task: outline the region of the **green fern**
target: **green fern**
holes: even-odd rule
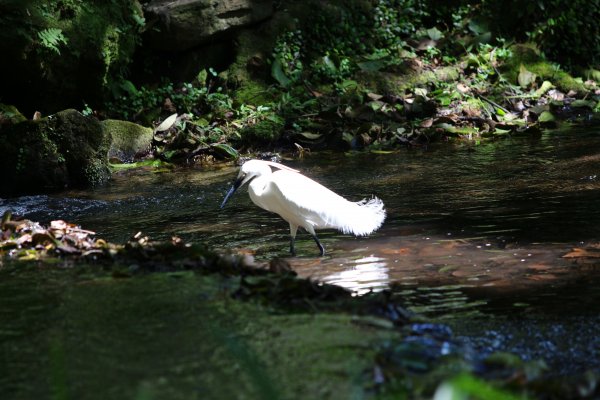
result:
[[[60,55],[59,44],[67,44],[67,40],[63,33],[61,29],[55,28],[48,28],[38,32],[38,38],[40,39],[42,46],[55,52]]]

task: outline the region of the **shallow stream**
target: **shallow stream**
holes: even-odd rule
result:
[[[203,241],[216,248],[249,252],[262,261],[283,256],[300,275],[343,286],[358,294],[391,287],[396,298],[413,311],[449,325],[459,340],[484,354],[499,350],[514,352],[526,359],[545,359],[556,373],[573,373],[600,368],[600,262],[580,262],[563,256],[573,249],[593,245],[600,240],[600,129],[588,128],[550,132],[538,138],[515,138],[479,145],[442,143],[425,148],[406,149],[390,154],[349,153],[316,153],[299,160],[283,161],[349,199],[358,200],[375,194],[385,202],[388,216],[382,228],[370,237],[358,238],[327,230],[318,234],[328,254],[320,259],[314,241],[301,231],[296,242],[297,258],[288,258],[289,230],[285,221],[254,206],[242,188],[222,211],[218,208],[237,171],[234,167],[184,169],[166,173],[130,172],[116,174],[109,185],[86,191],[70,191],[48,196],[32,196],[0,201],[0,214],[6,209],[44,223],[60,218],[97,232],[97,236],[120,243],[139,231],[157,240],[177,235],[188,241]],[[21,303],[9,299],[9,291],[0,292],[3,326]],[[31,278],[0,272],[4,288]],[[43,315],[50,304],[40,300],[35,315]]]

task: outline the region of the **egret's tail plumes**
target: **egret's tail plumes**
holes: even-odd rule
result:
[[[345,216],[338,220],[343,222],[336,227],[346,234],[351,233],[357,236],[365,236],[370,234],[379,228],[386,218],[386,213],[383,202],[376,196],[369,200],[364,199],[356,203],[348,202],[348,206],[344,211]]]

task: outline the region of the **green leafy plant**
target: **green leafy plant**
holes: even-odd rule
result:
[[[597,21],[600,13],[600,3],[596,1],[574,0],[559,0],[541,1],[513,0],[502,2],[490,0],[482,0],[481,14],[487,19],[492,30],[496,35],[521,40],[527,39],[535,42],[548,57],[564,66],[585,65],[594,65],[600,61],[600,26]]]
[[[61,44],[65,45],[67,44],[67,40],[63,33],[61,29],[55,28],[47,28],[37,33],[40,42],[43,47],[52,51],[59,55],[60,55],[60,51],[59,47]]]
[[[275,80],[283,87],[287,87],[300,80],[304,68],[301,60],[302,52],[302,32],[299,30],[287,32],[281,35],[278,39],[273,50],[272,75]]]
[[[93,115],[93,111],[91,107],[86,103],[84,103],[84,107],[82,111],[81,111],[84,116],[89,116]]]
[[[375,71],[399,65],[405,56],[410,53],[406,40],[415,32],[421,20],[427,14],[422,0],[376,0],[369,2],[354,0],[342,4],[319,4],[311,7],[308,15],[300,21],[295,22],[296,28],[280,35],[274,48],[271,74],[281,87],[288,88],[299,81],[301,77],[324,83],[332,83],[337,86],[343,81],[348,79],[356,70]],[[433,27],[430,31],[440,37],[440,32]]]

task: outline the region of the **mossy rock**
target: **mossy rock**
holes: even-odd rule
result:
[[[500,69],[502,75],[512,83],[518,84],[518,77],[522,66],[528,71],[533,73],[542,81],[549,81],[553,84],[560,90],[566,92],[573,91],[579,94],[587,93],[588,92],[582,80],[574,77],[548,61],[547,62],[534,45],[530,44],[519,44],[511,46],[511,56]]]
[[[240,88],[235,91],[235,99],[238,104],[262,105],[274,101],[275,97],[268,92],[268,85],[262,81],[254,80],[247,80]]]
[[[285,124],[285,119],[273,114],[259,121],[253,125],[243,128],[240,133],[242,143],[249,145],[264,145],[276,142],[280,137],[283,131]]]
[[[238,88],[235,94],[235,98],[238,103],[258,105],[267,103],[274,100],[273,96],[266,89],[275,82],[271,76],[271,65],[269,61],[278,37],[283,33],[298,28],[298,18],[307,8],[305,3],[288,2],[285,6],[278,10],[273,17],[256,27],[240,30],[236,38],[236,56],[234,62],[227,69],[228,87]]]
[[[150,153],[153,137],[153,130],[131,122],[118,120],[105,120],[100,123],[106,134],[110,135],[111,141],[110,149],[108,151],[108,158],[111,160],[116,159],[120,163],[130,163]]]
[[[419,87],[426,87],[432,85],[436,85],[440,82],[453,82],[459,79],[460,73],[458,66],[446,66],[431,70],[409,71],[402,73],[379,71],[361,71],[355,75],[360,86],[369,91],[374,91],[380,94],[390,94],[394,95],[408,90],[412,90]]]
[[[110,176],[107,155],[110,143],[110,136],[104,132],[99,121],[92,117],[87,117],[75,110],[66,110],[39,120],[22,122],[0,131],[0,151],[4,155],[0,159],[0,168],[3,172],[2,186],[0,184],[0,195],[14,195],[45,192],[72,187],[82,187],[100,184],[108,180]]]
[[[535,44],[529,43],[521,43],[519,44],[515,44],[510,47],[511,55],[509,62],[511,64],[532,64],[544,61],[544,58]]]
[[[21,114],[17,108],[12,105],[8,105],[0,103],[0,128],[5,125],[13,125],[27,120],[27,118]]]

